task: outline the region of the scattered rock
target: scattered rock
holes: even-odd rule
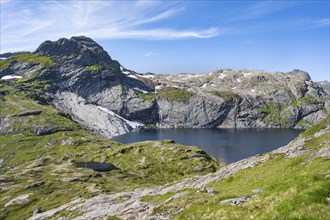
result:
[[[77,162],[75,165],[76,167],[81,168],[86,168],[91,169],[95,171],[102,172],[106,172],[114,170],[120,170],[116,166],[110,163],[106,163],[92,162]]]
[[[11,200],[7,203],[6,203],[4,207],[7,207],[14,204],[24,205],[28,204],[31,200],[28,199],[28,197],[33,193],[28,193],[30,194],[25,194],[17,197]]]
[[[202,187],[199,191],[199,192],[204,193],[213,193],[213,189],[212,188],[208,188]]]
[[[170,202],[171,201],[182,197],[188,193],[186,192],[180,192],[182,193],[178,193],[166,200],[164,203]]]
[[[30,116],[35,115],[33,116],[38,115],[39,115],[43,112],[41,111],[27,111],[29,112],[24,112],[19,114],[13,115],[17,117]]]
[[[37,125],[39,126],[37,126],[30,128],[30,131],[35,133],[35,134],[39,136],[53,134],[58,132],[67,131],[73,131],[73,129],[71,128],[61,127],[45,126]]]
[[[73,145],[74,144],[74,140],[73,137],[70,137],[66,140],[61,140],[61,145]]]
[[[249,195],[248,196],[236,198],[228,199],[224,200],[219,203],[219,205],[225,205],[223,204],[232,205],[237,205],[242,204],[250,200],[252,197],[253,196]]]
[[[262,190],[260,189],[255,189],[251,191],[253,194],[258,194],[262,192]]]
[[[41,181],[37,181],[39,182],[32,183],[26,186],[25,189],[29,189],[38,187],[44,185],[45,182]]]
[[[43,212],[40,208],[36,208],[35,210],[34,208],[33,215],[34,217],[35,215]]]

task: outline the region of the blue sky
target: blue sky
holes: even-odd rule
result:
[[[46,40],[57,40],[58,38],[79,35],[89,36],[101,45],[111,56],[127,68],[140,72],[171,73],[192,72],[196,73],[207,72],[223,68],[244,69],[287,72],[296,68],[308,71],[314,81],[329,80],[329,62],[330,58],[329,37],[329,0],[317,1],[144,1],[65,1],[1,0],[1,53],[10,51],[35,50],[39,44]]]

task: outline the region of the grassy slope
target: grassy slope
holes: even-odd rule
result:
[[[30,80],[0,81],[0,116],[4,133],[0,137],[0,156],[4,161],[0,166],[0,219],[25,219],[31,216],[34,209],[38,207],[45,211],[65,204],[75,198],[80,197],[88,198],[100,194],[132,190],[137,188],[154,186],[179,180],[190,176],[212,172],[218,168],[220,164],[195,147],[185,147],[169,141],[153,142],[145,142],[123,145],[103,138],[90,132],[63,115],[59,115],[55,109],[48,105],[42,105],[31,99],[31,94],[19,88],[26,88],[33,92],[40,89],[37,84]],[[108,162],[114,164],[121,169],[102,173],[86,169],[76,168],[73,163],[80,161]],[[36,135],[31,128],[38,128],[38,126],[61,128],[68,130],[47,135]],[[32,193],[27,204],[16,204],[5,207],[3,206],[15,197],[28,193]],[[40,115],[23,116],[19,117],[14,115],[35,110],[42,111]],[[44,185],[30,189],[24,189],[27,185],[38,181],[44,181]],[[192,154],[199,156],[189,158]]]
[[[154,214],[159,213],[175,213],[184,208],[184,211],[174,217],[174,219],[329,219],[330,215],[330,207],[327,203],[326,198],[329,197],[330,189],[330,161],[323,158],[317,158],[310,160],[306,160],[313,154],[311,153],[291,158],[285,158],[283,154],[278,153],[274,154],[268,153],[269,159],[265,162],[258,165],[252,168],[242,170],[230,177],[209,184],[205,187],[212,189],[214,193],[204,193],[200,192],[195,189],[186,189],[187,194],[180,198],[166,203],[162,203],[168,198],[176,193],[171,193],[155,196],[147,196],[142,199],[159,205],[154,211]],[[308,129],[300,136],[305,138],[304,150],[317,150],[329,146],[329,131],[318,137],[313,136],[315,133],[329,126],[329,117],[322,120]],[[253,189],[262,189],[261,193],[256,195],[249,201],[243,204],[235,206],[227,205],[219,205],[220,201],[231,198],[235,198],[250,195]]]

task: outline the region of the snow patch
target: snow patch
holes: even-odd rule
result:
[[[223,79],[228,75],[221,73],[218,77],[218,78]]]
[[[140,77],[152,79],[156,76],[149,74],[145,75],[140,75]]]
[[[138,122],[130,121],[117,114],[110,110],[106,108],[99,106],[98,107],[100,110],[105,112],[112,116],[116,117],[124,121],[131,127],[134,129],[144,126],[144,124]]]
[[[206,88],[207,86],[206,82],[205,84],[202,85],[201,88]]]
[[[163,86],[162,85],[158,85],[156,86],[155,87],[155,91],[158,90],[162,89]]]
[[[256,92],[257,91],[253,89],[249,90],[252,92]]]
[[[143,90],[136,87],[135,87],[132,89],[143,93],[148,93],[148,91]]]
[[[250,72],[246,73],[243,73],[244,77],[246,77],[250,75],[252,75],[252,73]]]
[[[134,75],[128,75],[128,77],[136,79],[139,79]]]
[[[122,69],[122,73],[126,75],[129,75],[131,73],[128,71],[123,71]]]
[[[240,82],[238,83],[242,82],[241,79],[237,79],[237,82]]]
[[[1,56],[0,60],[4,60],[8,58],[2,57]]]
[[[15,79],[19,79],[23,77],[19,76],[13,75],[8,75],[3,77],[2,76],[1,80],[6,80]]]
[[[232,87],[232,90],[234,90],[238,87]]]

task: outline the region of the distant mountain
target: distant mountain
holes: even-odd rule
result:
[[[228,69],[202,74],[183,74],[173,75],[141,74],[125,68],[117,61],[113,60],[103,48],[91,39],[81,36],[68,39],[63,38],[56,41],[44,41],[34,53],[13,54],[1,62],[0,77],[21,77],[33,84],[44,85],[39,94],[34,91],[33,97],[41,102],[50,104],[59,110],[69,115],[76,121],[93,131],[108,137],[125,133],[135,128],[142,127],[179,127],[194,128],[262,128],[270,127],[295,128],[303,128],[325,116],[329,110],[329,94],[321,84],[314,83],[306,72],[297,69],[287,73],[243,70],[235,71]]]

